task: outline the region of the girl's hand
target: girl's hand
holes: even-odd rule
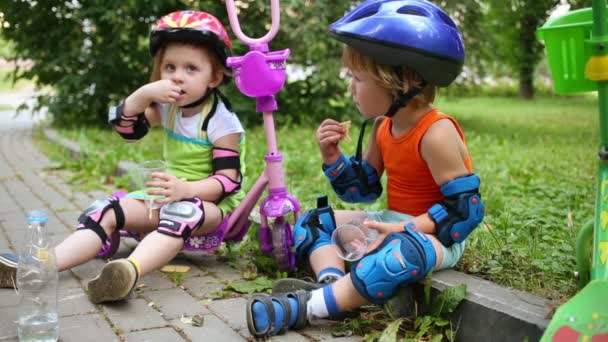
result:
[[[150,83],[145,86],[145,90],[147,95],[152,102],[165,103],[173,103],[179,100],[181,96],[181,88],[176,84],[173,81],[166,79],[161,80]]]
[[[316,138],[319,145],[323,160],[326,164],[330,164],[338,158],[340,154],[340,150],[338,146],[339,141],[343,138],[346,133],[345,128],[337,121],[330,119],[325,119],[320,125],[316,133]]]
[[[373,242],[369,244],[368,248],[368,252],[369,252],[377,248],[384,240],[386,236],[394,232],[404,232],[404,224],[400,222],[396,223],[388,223],[375,221],[365,220],[362,225],[364,229],[372,229],[378,231],[378,236]]]
[[[150,188],[157,188],[154,190],[148,190],[148,194],[150,195],[165,196],[161,199],[155,199],[154,202],[158,204],[167,204],[179,201],[188,197],[188,186],[187,182],[172,175],[166,173],[154,172],[150,176],[157,180],[155,181],[146,182],[146,186]]]

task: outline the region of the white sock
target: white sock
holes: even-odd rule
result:
[[[343,275],[342,275],[335,273],[329,273],[329,272],[324,274],[318,278],[318,283],[322,283],[328,278],[340,279]],[[335,281],[334,279],[332,282]]]
[[[325,318],[329,316],[328,310],[325,301],[323,290],[323,288],[315,290],[311,291],[311,297],[307,303],[307,318],[310,322],[310,320],[316,318]]]

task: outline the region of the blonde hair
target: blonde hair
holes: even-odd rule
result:
[[[350,46],[346,46],[343,51],[342,62],[348,69],[358,71],[365,72],[371,75],[376,82],[396,99],[398,93],[403,92],[403,82],[407,81],[410,86],[422,83],[423,79],[419,73],[412,69],[407,67],[396,68],[391,66],[376,63],[368,56],[361,53]],[[419,94],[409,102],[416,108],[421,107],[433,102],[436,94],[436,87],[431,84],[427,84]],[[400,68],[402,72],[400,76],[398,72]]]
[[[169,44],[180,44],[187,45],[199,48],[205,51],[205,53],[210,60],[214,73],[221,69],[224,79],[231,74],[230,73],[220,60],[219,56],[212,50],[209,46],[200,44],[194,44],[190,42],[172,41],[166,44],[165,44],[159,48],[153,58],[153,64],[152,71],[150,77],[151,82],[157,81],[161,79],[161,65],[166,49]]]

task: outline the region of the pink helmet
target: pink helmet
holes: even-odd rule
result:
[[[149,47],[151,55],[154,56],[160,47],[171,41],[186,42],[190,42],[210,46],[220,58],[223,65],[226,66],[226,58],[231,54],[232,48],[231,41],[223,24],[214,16],[208,13],[200,11],[178,11],[166,15],[158,20],[150,35]]]

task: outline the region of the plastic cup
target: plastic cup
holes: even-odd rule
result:
[[[361,259],[367,252],[369,245],[377,238],[378,232],[374,230],[364,228],[360,225],[364,220],[357,220],[357,221],[341,225],[336,228],[332,234],[331,239],[337,255],[342,259],[348,261],[355,261]]]
[[[166,163],[161,160],[151,160],[140,163],[137,167],[139,179],[139,186],[142,191],[146,205],[151,209],[158,209],[161,205],[155,202],[156,199],[161,199],[165,197],[161,195],[149,195],[148,191],[155,190],[159,190],[160,188],[146,186],[147,182],[159,180],[153,177],[152,178],[152,173],[157,172],[166,173]]]

